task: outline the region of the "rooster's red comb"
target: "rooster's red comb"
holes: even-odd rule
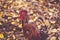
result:
[[[27,11],[25,10],[21,10],[19,11],[20,17],[19,17],[22,21],[27,14]]]

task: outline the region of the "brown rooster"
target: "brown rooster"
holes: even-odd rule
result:
[[[20,9],[19,15],[20,13],[20,17],[19,17],[22,22],[23,31],[25,38],[28,38],[28,40],[40,40],[39,37],[39,33],[37,27],[37,25],[33,23],[28,24],[28,21],[29,17],[27,13],[27,11],[22,9],[21,11]]]
[[[25,24],[23,28],[24,32],[24,36],[27,38],[29,39],[27,40],[40,40],[39,30],[37,29],[37,25],[33,23],[29,24]]]

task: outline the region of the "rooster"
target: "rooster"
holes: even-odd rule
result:
[[[42,32],[38,29],[36,24],[34,23],[28,23],[29,16],[27,15],[27,11],[26,10],[22,10],[19,12],[20,16],[20,20],[22,21],[23,33],[26,39],[27,37],[28,39],[29,40],[46,40],[47,37],[45,37],[48,35],[46,34],[43,32]],[[44,34],[45,36],[43,36]]]

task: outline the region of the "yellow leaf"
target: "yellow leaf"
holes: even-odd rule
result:
[[[0,34],[0,38],[4,38],[4,36],[1,32]]]
[[[8,19],[11,19],[13,17],[8,17]]]
[[[0,13],[0,17],[4,16],[2,15],[4,14]]]
[[[46,26],[50,26],[50,24],[48,20],[45,20],[45,24]]]
[[[51,32],[57,32],[57,29],[52,29]]]
[[[2,25],[1,21],[0,24],[1,25]]]
[[[18,27],[21,28],[22,28],[22,24],[19,24]]]
[[[11,24],[15,24],[15,22],[11,22]]]
[[[29,2],[25,2],[24,5],[26,7],[31,4]]]
[[[50,40],[56,40],[56,37],[53,36],[53,38],[52,36]]]
[[[30,14],[33,14],[33,10],[30,10]]]
[[[37,19],[37,17],[35,17],[34,16],[33,21],[36,21]]]
[[[48,12],[48,8],[43,9],[47,12]]]
[[[15,39],[16,38],[14,34],[13,35],[13,39]]]
[[[5,7],[3,8],[7,8],[7,4],[3,6]]]

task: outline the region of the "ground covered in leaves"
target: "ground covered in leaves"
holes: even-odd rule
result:
[[[0,40],[19,40],[22,39],[23,40],[23,38],[20,38],[25,36],[23,35],[22,25],[20,19],[18,18],[19,17],[19,11],[21,9],[27,10],[28,14],[29,15],[30,19],[28,20],[28,23],[30,23],[33,22],[37,24],[38,29],[41,31],[42,30],[43,32],[46,32],[47,31],[47,33],[49,37],[47,37],[47,40],[56,40],[59,39],[60,40],[60,0],[0,0]],[[42,27],[42,26],[44,26]],[[46,28],[47,28],[47,29]],[[45,29],[46,29],[46,30]]]

